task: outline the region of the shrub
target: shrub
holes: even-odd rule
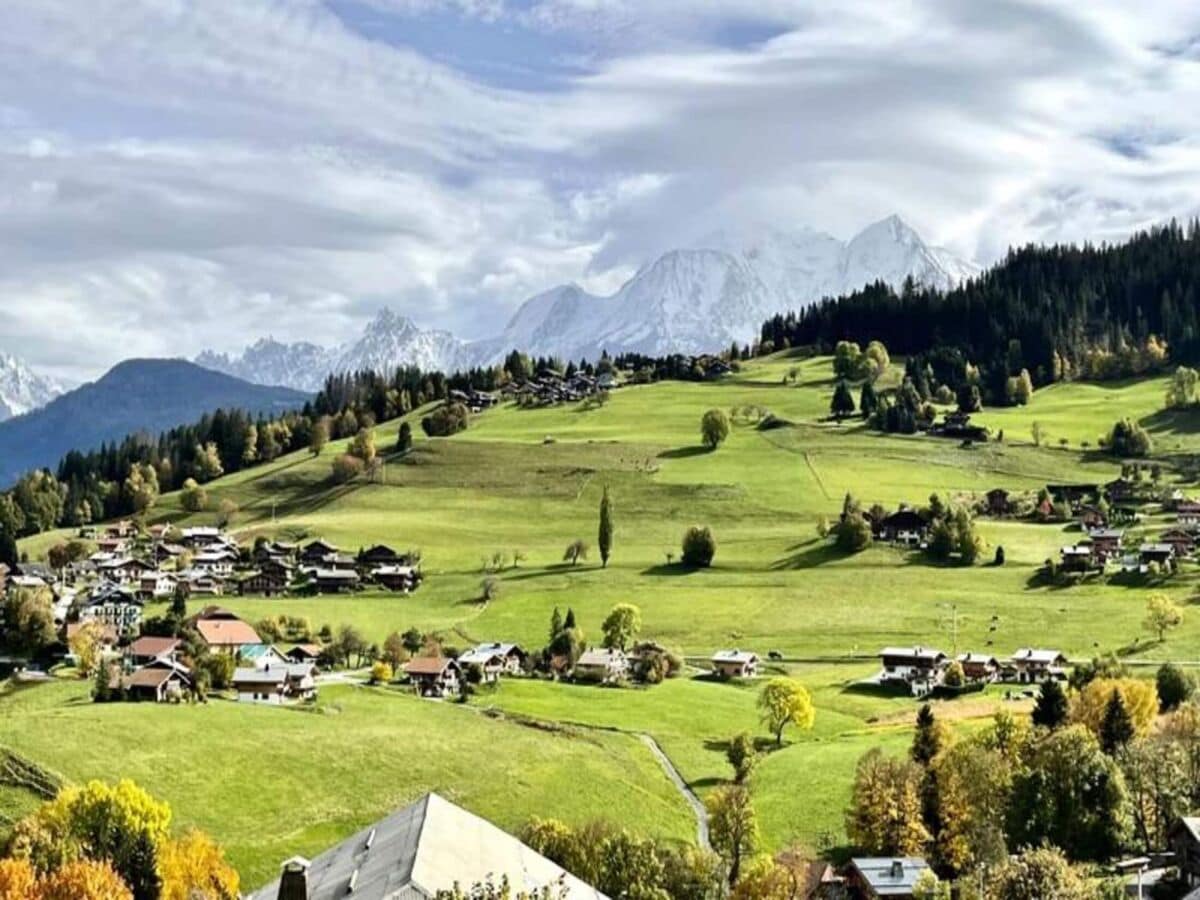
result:
[[[331,466],[333,480],[339,484],[346,484],[361,475],[365,468],[365,464],[360,458],[347,454],[342,454],[334,459]]]
[[[1107,442],[1109,453],[1119,457],[1144,457],[1149,455],[1152,449],[1152,442],[1150,436],[1142,426],[1127,417],[1114,424]]]
[[[370,684],[386,684],[391,682],[394,675],[394,671],[392,665],[388,662],[384,660],[379,660],[374,663],[370,671]]]
[[[710,409],[702,416],[701,427],[702,442],[711,450],[715,450],[729,435],[730,425],[728,417],[722,409]]]
[[[685,565],[692,567],[706,567],[710,566],[716,551],[715,539],[707,526],[693,526],[688,529],[683,538],[682,545],[682,560]]]
[[[1195,686],[1192,676],[1174,663],[1164,663],[1158,670],[1156,676],[1156,687],[1160,709],[1165,712],[1176,708],[1188,700],[1194,691]]]
[[[432,437],[442,437],[449,436],[467,429],[469,414],[467,408],[462,403],[447,403],[421,419],[422,428],[426,435]]]

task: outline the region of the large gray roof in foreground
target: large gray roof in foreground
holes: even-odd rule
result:
[[[308,900],[342,900],[350,895],[356,900],[423,900],[459,884],[464,890],[490,877],[496,884],[506,875],[514,892],[531,891],[547,886],[566,888],[566,900],[608,900],[603,894],[574,877],[503,830],[432,792],[322,853],[312,861],[307,873]],[[276,900],[279,889],[278,879],[252,894],[248,900]]]

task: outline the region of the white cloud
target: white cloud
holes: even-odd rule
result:
[[[732,220],[812,225],[845,236],[873,219],[898,211],[932,240],[987,262],[1026,240],[1105,239],[1200,207],[1195,110],[1200,100],[1200,10],[1169,2],[1078,4],[1000,0],[986,5],[930,0],[804,4],[779,0],[543,0],[369,0],[378,31],[339,14],[344,0],[189,0],[9,0],[0,37],[0,345],[76,378],[133,354],[193,354],[206,345],[231,350],[262,334],[329,341],[349,337],[372,310],[387,302],[421,322],[479,336],[495,329],[522,298],[564,279],[609,288],[654,253]],[[549,61],[566,33],[588,57],[582,73],[516,89],[484,82],[436,59],[470,56],[467,45],[425,55],[404,45],[405,25],[438,13],[459,16],[495,33],[489,50],[537,70],[539,34]]]

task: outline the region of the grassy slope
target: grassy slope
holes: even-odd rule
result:
[[[212,507],[227,496],[240,504],[242,534],[322,535],[350,549],[377,541],[423,549],[427,582],[416,594],[302,599],[227,598],[225,603],[251,619],[278,612],[306,614],[316,623],[356,622],[374,639],[410,626],[444,631],[451,642],[505,638],[540,647],[552,608],[571,606],[593,639],[609,606],[625,600],[641,606],[647,634],[701,657],[720,646],[739,645],[806,658],[869,656],[882,644],[919,642],[949,647],[948,608],[958,606],[960,646],[1006,654],[1020,645],[1052,643],[1077,656],[1126,647],[1141,638],[1146,589],[1095,582],[1063,591],[1029,586],[1037,565],[1076,535],[1058,526],[986,521],[983,533],[1008,554],[1005,567],[943,568],[885,547],[842,559],[814,538],[817,518],[835,515],[847,490],[869,503],[923,502],[933,491],[955,494],[1001,487],[1030,490],[1050,481],[1111,479],[1118,470],[1112,461],[1073,448],[1102,434],[1119,414],[1147,421],[1162,447],[1192,443],[1187,418],[1158,416],[1163,385],[1150,381],[1113,388],[1071,384],[1039,391],[1025,410],[987,411],[983,421],[1006,429],[1007,441],[969,449],[931,438],[880,436],[853,424],[822,423],[831,390],[828,360],[793,361],[776,357],[718,384],[668,384],[623,389],[602,409],[498,410],[480,416],[467,432],[448,440],[419,440],[412,455],[388,460],[385,483],[335,487],[328,482],[329,459],[298,454],[211,485]],[[799,835],[812,844],[841,841],[841,811],[854,761],[867,746],[902,744],[905,727],[871,722],[912,705],[847,691],[844,684],[871,669],[862,664],[800,667],[820,707],[815,731],[769,757],[757,775],[756,802],[773,846]],[[752,691],[688,680],[644,692],[592,690],[540,683],[513,682],[479,701],[515,713],[653,733],[701,793],[725,775],[720,742],[735,730],[756,728]],[[125,716],[179,724],[179,741],[191,737],[241,784],[258,783],[253,761],[212,748],[205,716],[220,716],[222,731],[270,729],[271,744],[282,721],[304,734],[304,753],[322,759],[358,739],[359,719],[339,718],[342,729],[312,734],[314,717],[258,718],[260,711],[217,706],[201,711],[142,710],[83,725],[111,746],[90,768],[70,764],[73,752],[33,726],[39,718],[0,721],[0,739],[71,774],[155,776],[120,756]],[[348,812],[338,833],[429,784],[448,784],[472,801],[488,796],[489,773],[469,765],[444,782],[421,768],[388,770],[392,794],[354,800],[355,780],[316,764],[302,772],[306,789],[341,796]],[[533,776],[539,788],[507,807],[505,825],[534,812],[586,817],[610,772],[597,765],[580,771],[578,796],[560,791],[552,773]],[[697,448],[697,423],[704,409],[762,406],[796,425],[766,433],[741,423],[718,452]],[[607,569],[558,563],[565,543],[577,536],[594,540],[599,493],[608,484],[616,502],[615,556]],[[472,757],[458,719],[410,702],[392,740],[370,730],[374,717],[363,714],[364,744],[380,741],[386,755],[407,760],[408,719],[419,709],[444,745]],[[710,524],[720,544],[714,569],[686,574],[662,564],[692,521]],[[237,814],[213,813],[203,820],[259,873],[291,831],[272,824],[261,856],[241,850]],[[1189,658],[1200,652],[1200,617],[1192,615],[1164,644],[1139,647],[1139,658]],[[503,573],[500,600],[477,604],[482,557],[521,550],[527,561]],[[650,805],[629,822],[671,834],[689,832],[683,808]],[[1024,442],[1035,418],[1055,438],[1070,434],[1072,450],[1036,448]],[[184,814],[197,816],[198,795],[155,781]],[[1195,574],[1187,571],[1165,589],[1183,601],[1195,591]],[[662,784],[640,756],[639,789],[658,791]],[[177,497],[162,498],[156,516],[180,521]],[[55,714],[87,718],[103,714],[64,702]],[[393,444],[398,422],[379,429],[380,447]],[[54,539],[45,535],[25,545],[34,554]],[[799,385],[783,386],[782,376],[797,365]],[[181,764],[186,780],[201,776]]]
[[[514,830],[536,812],[578,821],[611,814],[640,830],[686,839],[692,832],[688,811],[649,752],[635,739],[621,735],[549,733],[482,716],[468,708],[417,700],[406,693],[349,687],[325,688],[319,712],[253,707],[218,701],[199,706],[171,707],[146,704],[96,705],[88,702],[86,685],[64,681],[7,699],[0,739],[72,779],[129,777],[172,804],[178,822],[203,827],[219,837],[249,886],[266,881],[280,861],[297,852],[310,855],[428,790],[435,790]]]

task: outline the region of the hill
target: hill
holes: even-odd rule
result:
[[[158,432],[195,419],[218,408],[243,409],[253,413],[277,412],[304,404],[307,395],[288,388],[259,386],[182,360],[140,359],[121,362],[95,382],[89,383],[58,397],[40,409],[0,423],[0,484],[9,484],[30,468],[54,467],[67,451],[92,449],[136,431],[156,437]]]
[[[220,602],[251,621],[283,614],[308,617],[313,626],[353,624],[373,643],[412,627],[459,648],[483,640],[512,640],[540,649],[553,610],[572,608],[589,643],[599,643],[601,622],[614,603],[629,602],[641,608],[644,636],[679,649],[696,668],[657,687],[614,690],[533,679],[510,680],[462,705],[416,702],[398,689],[323,685],[319,712],[254,708],[222,702],[183,708],[87,704],[85,684],[60,684],[0,697],[0,742],[71,778],[134,776],[170,800],[181,822],[201,824],[228,846],[250,885],[268,880],[283,856],[317,850],[431,786],[514,828],[535,815],[580,820],[607,814],[641,832],[683,838],[693,824],[638,739],[651,735],[701,798],[729,778],[724,742],[743,729],[764,737],[755,706],[757,684],[717,684],[698,674],[713,650],[730,646],[778,654],[765,671],[800,679],[813,693],[817,724],[766,753],[750,786],[768,850],[801,843],[837,854],[846,847],[843,818],[856,761],[870,747],[900,752],[909,742],[915,703],[862,685],[881,646],[914,644],[1006,656],[1021,646],[1055,646],[1077,660],[1114,651],[1144,673],[1163,659],[1191,660],[1200,652],[1200,619],[1189,605],[1183,624],[1160,643],[1144,630],[1146,596],[1156,590],[1187,604],[1200,582],[1195,563],[1157,584],[1101,578],[1062,588],[1038,579],[1043,561],[1080,537],[1077,524],[981,518],[986,564],[952,567],[882,544],[845,556],[816,535],[819,520],[835,518],[848,491],[868,504],[926,503],[931,493],[966,501],[994,487],[1031,493],[1047,483],[1102,482],[1117,477],[1120,461],[1084,446],[1124,415],[1154,427],[1156,445],[1167,449],[1165,484],[1191,492],[1197,485],[1171,462],[1200,449],[1200,433],[1188,415],[1163,417],[1161,380],[1144,379],[1102,386],[1070,382],[1040,391],[1020,410],[985,410],[980,419],[1006,431],[1005,440],[967,447],[943,438],[877,434],[856,420],[826,422],[833,385],[830,359],[778,354],[752,361],[724,380],[624,386],[605,404],[522,409],[511,403],[473,417],[469,429],[451,438],[426,439],[418,426],[412,452],[394,453],[399,418],[376,429],[385,464],[379,477],[339,486],[330,477],[330,461],[346,444],[334,440],[319,457],[303,451],[209,482],[210,511],[188,515],[174,493],[162,496],[150,520],[211,524],[223,499],[237,504],[237,537],[326,538],[350,552],[377,542],[421,550],[426,580],[411,596],[369,592],[333,597],[223,597]],[[1000,688],[938,705],[938,717],[968,730],[1000,708],[1022,713],[1029,705]],[[574,566],[562,561],[564,547],[578,537],[594,545],[600,496],[607,486],[614,503],[615,541],[607,568],[593,556]],[[691,572],[674,565],[683,531],[694,522],[710,525],[718,545],[713,568]],[[711,407],[735,412],[730,438],[713,453],[699,445],[699,418]],[[221,759],[222,779],[175,778],[212,758]],[[499,555],[499,595],[482,603],[480,581]],[[63,532],[22,540],[21,549],[38,558]],[[231,802],[252,790],[270,802],[262,811]],[[1153,513],[1134,531],[1153,535],[1167,519]],[[1051,438],[1034,447],[1028,427],[1040,419]],[[758,417],[767,409],[786,424],[762,430]],[[89,735],[88,744],[61,740],[64,733]],[[1005,564],[991,565],[992,552],[1003,546]],[[558,753],[574,768],[565,777]]]

